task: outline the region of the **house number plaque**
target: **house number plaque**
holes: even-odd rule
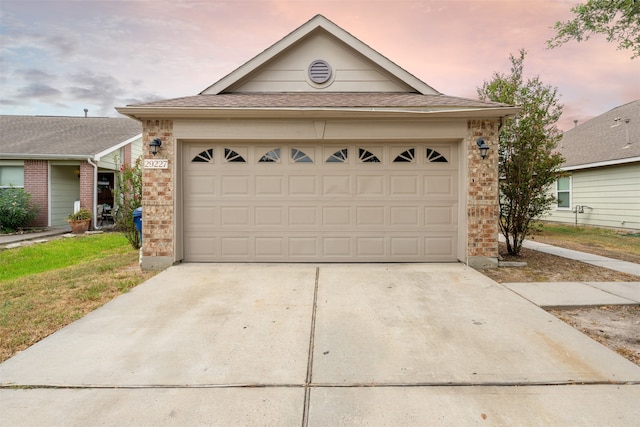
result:
[[[144,159],[143,167],[146,169],[168,169],[168,159]]]

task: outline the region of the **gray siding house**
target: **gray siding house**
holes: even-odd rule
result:
[[[558,201],[547,219],[556,222],[634,230],[640,230],[640,99],[630,103],[617,107],[570,130],[565,133],[558,147],[566,160],[562,168],[568,174],[556,181],[554,191]]]

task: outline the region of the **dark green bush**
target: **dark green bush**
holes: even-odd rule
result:
[[[21,188],[10,187],[0,189],[0,231],[5,233],[14,231],[28,226],[35,218],[39,209],[35,204],[31,202],[31,195]]]

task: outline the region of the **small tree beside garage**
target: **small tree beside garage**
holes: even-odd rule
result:
[[[499,139],[499,149],[500,231],[505,237],[509,254],[519,254],[524,239],[529,232],[533,221],[548,212],[555,199],[548,190],[560,172],[560,167],[564,161],[562,156],[554,150],[563,133],[555,126],[561,115],[562,107],[558,101],[557,88],[546,85],[537,77],[525,79],[523,75],[523,65],[526,54],[526,50],[520,50],[519,56],[510,55],[511,69],[509,74],[495,73],[490,81],[485,81],[482,87],[477,89],[480,99],[520,106],[522,110],[517,115],[505,118],[500,130]]]
[[[114,203],[116,207],[115,221],[117,229],[123,232],[130,243],[135,249],[139,249],[141,246],[140,236],[136,228],[133,217],[134,210],[141,206],[142,196],[142,175],[141,158],[139,157],[133,166],[123,164],[120,168],[119,175],[115,189],[115,198]]]

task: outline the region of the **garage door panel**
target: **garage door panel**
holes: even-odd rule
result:
[[[447,172],[437,174],[435,173],[429,176],[424,176],[424,191],[423,195],[426,197],[437,198],[447,198],[451,200],[457,200],[457,177],[453,176],[449,172]]]
[[[351,175],[341,175],[337,176],[322,176],[323,190],[323,196],[352,196],[351,183]]]
[[[185,192],[185,200],[195,199],[201,197],[210,197],[216,195],[216,177],[203,175],[197,175],[195,176],[188,176],[185,180],[185,188],[189,190]]]
[[[322,208],[322,226],[349,226],[352,224],[351,215],[351,208],[343,206],[326,206]]]
[[[421,239],[417,237],[391,237],[391,255],[397,257],[419,257],[421,252]]]
[[[218,239],[210,236],[202,237],[192,235],[185,233],[185,258],[195,261],[208,261],[218,256],[219,254],[217,250],[218,243]]]
[[[195,227],[212,225],[214,226],[219,223],[217,216],[217,209],[213,207],[190,207],[187,209],[185,209],[185,230],[193,229],[195,225]]]
[[[255,189],[256,197],[283,197],[286,193],[285,194],[284,178],[281,176],[269,176],[261,175],[255,177]]]
[[[276,226],[282,226],[286,224],[285,220],[284,222],[283,208],[279,206],[260,206],[255,208],[255,225],[259,227],[262,226],[267,226],[271,227]]]
[[[396,175],[390,177],[390,196],[418,196],[420,192],[419,189],[419,184],[418,177],[414,175]]]
[[[250,185],[249,187],[250,177],[248,176],[222,176],[222,195],[227,196],[248,196],[251,194],[249,193]]]
[[[386,177],[382,175],[376,176],[356,176],[356,197],[385,197],[385,185]]]
[[[366,206],[362,207],[356,207],[356,220],[358,226],[383,226],[386,224],[385,217],[386,217],[385,212],[386,208],[383,206]]]
[[[291,258],[308,259],[317,259],[321,253],[318,249],[318,237],[291,237],[288,239],[289,255]]]
[[[386,253],[385,237],[357,237],[356,240],[356,257],[367,258],[371,257],[372,259],[385,257]]]
[[[421,225],[420,209],[415,206],[392,206],[390,209],[390,222],[391,226],[407,226],[416,227]]]
[[[425,214],[425,225],[428,226],[453,225],[457,222],[456,210],[454,206],[429,206],[424,208]]]
[[[317,181],[318,177],[314,176],[310,176],[300,175],[297,174],[289,176],[289,196],[317,196]]]
[[[351,258],[353,255],[353,249],[352,238],[346,237],[324,237],[322,240],[323,257],[330,257]]]
[[[286,256],[285,249],[285,239],[282,237],[259,237],[255,239],[256,257],[259,258],[265,257],[270,258],[276,257],[277,258],[283,258]]]
[[[288,226],[315,226],[317,223],[317,218],[319,218],[316,207],[300,206],[289,206],[288,209]]]
[[[196,152],[197,163],[183,155],[184,216],[183,220],[185,261],[189,261],[338,262],[399,261],[403,262],[438,261],[456,261],[458,202],[456,150],[450,147],[439,146],[436,151],[448,160],[429,163],[425,146],[412,145],[414,157],[406,152],[401,162],[389,161],[394,148],[386,143],[362,148],[353,144],[347,145],[346,158],[326,163],[325,151],[333,155],[344,149],[340,144],[310,150],[308,146],[302,148],[291,145],[247,146],[246,152],[235,152],[247,161],[235,164],[224,158],[225,148],[224,144],[204,144],[182,143],[188,156]],[[312,163],[305,150],[314,156]],[[268,160],[259,162],[269,152]],[[440,158],[431,152],[432,159]]]
[[[220,237],[221,249],[221,257],[233,257],[234,259],[238,257],[244,258],[248,258],[253,254],[250,248],[250,238],[241,236],[236,236],[232,237]]]
[[[250,216],[249,207],[243,206],[236,206],[232,207],[221,207],[221,227],[232,226],[250,226]]]
[[[433,237],[425,237],[425,248],[426,254],[432,256],[436,257],[440,257],[444,259],[448,258],[454,255],[454,236],[441,236],[439,237],[435,236]]]

